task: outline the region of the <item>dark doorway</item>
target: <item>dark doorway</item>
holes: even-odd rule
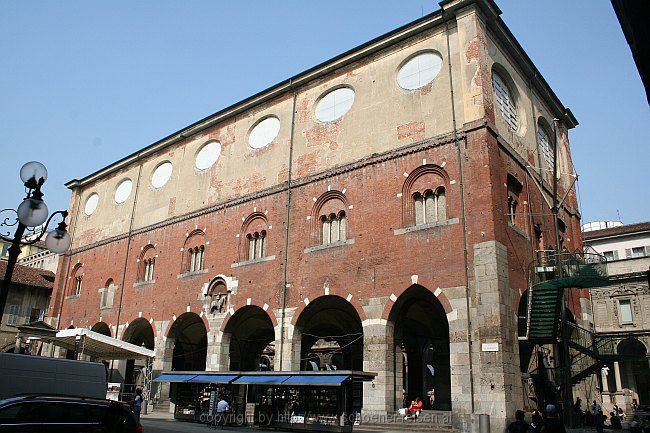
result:
[[[402,356],[402,386],[405,400],[407,404],[418,397],[423,399],[424,409],[451,410],[451,380],[449,326],[444,308],[434,294],[420,285],[413,285],[398,298],[394,305],[389,318],[394,327],[395,356]],[[398,390],[400,385],[396,370],[395,374]],[[435,397],[433,405],[431,403],[432,390]],[[397,401],[398,406],[403,402]]]
[[[174,342],[172,354],[172,371],[205,371],[206,366],[207,348],[207,331],[201,318],[196,314],[191,312],[187,312],[178,317],[172,326],[167,337]]]
[[[224,333],[230,336],[229,356],[230,362],[229,370],[234,371],[260,371],[273,370],[274,344],[275,334],[273,324],[269,316],[262,308],[255,306],[246,306],[237,310],[225,327]]]
[[[153,329],[148,321],[142,318],[138,318],[129,324],[124,333],[123,340],[132,344],[152,350],[154,350],[154,333]],[[129,385],[133,385],[140,384],[141,378],[137,377],[142,367],[141,365],[136,368],[136,361],[132,359],[127,361],[124,378],[125,387]]]
[[[644,344],[636,338],[627,338],[619,343],[617,353],[622,357],[621,366],[621,383],[622,387],[632,390],[638,394],[638,405],[650,405],[650,369],[647,354],[647,350]]]
[[[301,338],[301,370],[363,370],[363,330],[360,318],[357,312],[350,302],[338,296],[329,295],[318,298],[311,302],[302,312],[296,323],[296,329]]]

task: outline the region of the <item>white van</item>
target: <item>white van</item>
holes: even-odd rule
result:
[[[26,394],[50,394],[105,399],[107,394],[107,383],[105,366],[101,363],[26,355],[7,353],[0,353],[0,399]]]

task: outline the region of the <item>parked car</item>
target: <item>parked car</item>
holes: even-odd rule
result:
[[[0,432],[43,433],[142,433],[142,427],[138,422],[128,406],[123,403],[107,400],[78,397],[37,395],[14,397],[0,401]]]

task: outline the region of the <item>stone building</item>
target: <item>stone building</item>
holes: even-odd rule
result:
[[[16,264],[10,285],[5,308],[0,326],[0,352],[13,352],[16,345],[17,326],[28,324],[42,320],[49,303],[54,284],[55,274],[46,270],[38,269]],[[0,261],[0,284],[4,278],[7,265],[6,261]]]
[[[619,360],[605,364],[601,372],[601,394],[606,405],[616,404],[628,410],[635,399],[640,405],[650,405],[650,368],[648,361],[650,350],[650,291],[648,286],[650,273],[650,222],[625,225],[590,224],[584,234],[585,247],[591,248],[607,257],[607,264],[611,285],[592,290],[593,320],[597,335],[610,338],[614,341]]]
[[[492,0],[445,0],[438,11],[370,41],[201,120],[83,178],[71,180],[70,227],[74,241],[71,253],[62,259],[56,282],[57,297],[48,313],[63,327],[85,327],[156,350],[155,370],[257,370],[261,364],[285,371],[314,368],[312,363],[330,362],[338,368],[376,372],[377,377],[363,387],[363,413],[392,414],[406,398],[424,397],[435,388],[435,409],[452,411],[455,424],[469,423],[472,414],[488,413],[497,432],[524,402],[516,319],[519,302],[528,285],[528,268],[537,251],[554,243],[548,202],[551,189],[550,169],[556,142],[561,173],[573,173],[568,131],[577,124],[500,18],[500,10]],[[572,251],[581,248],[580,215],[570,177],[560,177],[560,194],[569,194],[560,211],[562,245]],[[577,321],[590,318],[588,293],[575,290],[572,304]],[[124,381],[133,381],[133,363],[118,367]],[[334,349],[324,357],[323,346]]]

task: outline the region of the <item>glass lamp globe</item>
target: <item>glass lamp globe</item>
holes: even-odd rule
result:
[[[33,179],[37,183],[42,177],[43,181],[47,180],[48,173],[46,167],[41,163],[36,161],[32,161],[23,165],[20,171],[20,177],[24,184]]]
[[[49,210],[43,200],[32,198],[26,198],[19,206],[17,210],[19,221],[24,225],[30,227],[35,227],[44,223],[48,219]]]
[[[71,244],[71,237],[67,231],[59,228],[57,228],[49,232],[45,240],[45,244],[47,249],[52,252],[59,254],[67,251]]]

